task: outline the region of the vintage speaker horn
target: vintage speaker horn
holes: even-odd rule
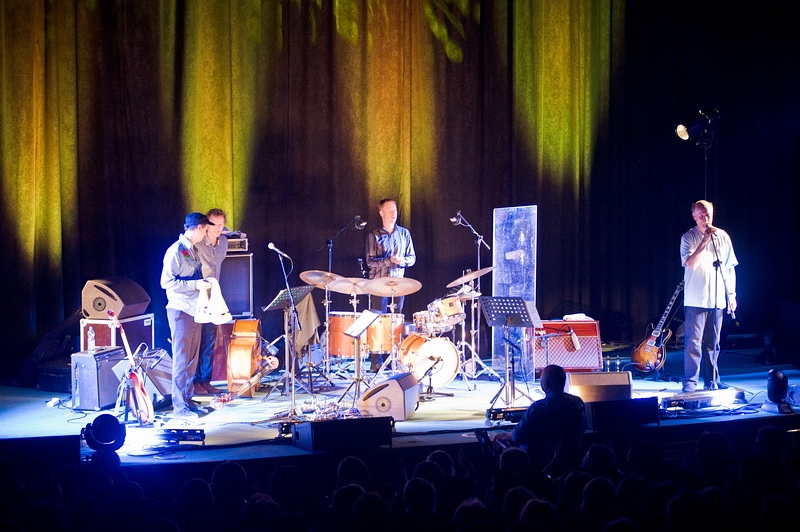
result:
[[[109,319],[108,311],[113,310],[118,320],[143,314],[146,310],[150,302],[150,297],[141,286],[129,279],[121,277],[109,277],[111,278],[97,279],[88,281],[82,290],[82,307],[83,313],[87,318],[100,319]]]

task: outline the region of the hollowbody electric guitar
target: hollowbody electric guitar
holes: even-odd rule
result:
[[[633,349],[631,355],[631,361],[635,368],[641,371],[651,371],[660,369],[664,364],[666,360],[665,352],[666,350],[665,346],[672,334],[671,330],[663,328],[667,318],[679,294],[682,290],[684,286],[684,281],[680,281],[656,328],[651,323],[648,327],[648,336],[635,347]]]
[[[146,391],[141,370],[137,365],[124,330],[115,313],[113,310],[108,310],[108,315],[113,327],[119,328],[121,337],[126,351],[127,357],[130,363],[130,367],[126,375],[130,386],[129,387],[126,400],[129,409],[138,420],[141,425],[148,424],[152,422],[155,416],[155,412],[153,404]]]

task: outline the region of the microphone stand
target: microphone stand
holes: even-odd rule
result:
[[[289,340],[285,348],[285,371],[290,373],[290,377],[284,376],[284,380],[290,382],[290,410],[284,421],[292,422],[301,421],[298,417],[296,409],[295,376],[295,369],[294,365],[295,357],[296,331],[302,329],[294,299],[289,283],[283,255],[279,253],[278,256],[280,261],[290,305],[288,311],[288,316],[290,333],[287,337]],[[261,402],[263,402],[268,399],[269,395],[268,393]],[[308,393],[313,396],[313,390],[307,390]],[[276,384],[270,392],[274,391]]]
[[[480,347],[480,322],[481,316],[476,311],[478,304],[477,298],[473,298],[470,306],[471,310],[470,315],[471,325],[471,354],[470,361],[473,362],[473,368],[480,366],[482,369],[476,373],[473,370],[473,378],[477,379],[480,374],[487,371],[500,380],[500,375],[490,368],[485,365],[477,354],[477,346]],[[454,226],[463,226],[469,228],[475,236],[477,251],[477,271],[481,271],[481,245],[485,246],[487,250],[491,251],[490,246],[486,243],[484,239],[463,216],[459,210],[455,218]],[[481,281],[480,276],[475,281],[475,290],[478,294],[482,294],[480,285]],[[468,362],[465,359],[464,366]],[[476,324],[476,314],[478,315]]]
[[[709,388],[713,390],[718,389],[718,385],[719,371],[718,367],[719,349],[719,337],[721,333],[721,324],[716,323],[722,320],[722,309],[717,309],[716,305],[718,293],[719,278],[721,278],[725,294],[726,308],[730,308],[729,291],[728,293],[727,284],[722,268],[722,263],[719,254],[719,250],[716,244],[716,236],[713,232],[711,235],[711,243],[713,252],[715,259],[713,265],[715,269],[715,285],[714,289],[715,293],[714,325],[715,331],[720,333],[715,335],[716,345],[714,346],[716,353],[715,359],[712,365],[713,375],[713,380]],[[735,320],[735,312],[731,310],[731,317]]]
[[[330,318],[330,292],[326,282],[325,289],[325,298],[323,304],[325,308],[325,336],[324,369],[323,374],[326,380],[329,380],[330,372],[330,336],[329,332]],[[328,264],[328,273],[332,273],[332,258],[333,240],[343,232],[351,225],[361,220],[360,214],[351,220],[337,231],[334,235],[327,239],[326,243],[316,251],[320,251],[327,246]],[[363,227],[354,226],[359,229],[363,229],[366,225],[366,222]]]

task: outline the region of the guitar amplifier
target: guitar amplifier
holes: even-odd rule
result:
[[[101,347],[93,351],[83,351],[71,354],[72,398],[72,409],[77,410],[99,410],[116,404],[120,380],[113,371],[114,366],[126,357],[124,347]]]
[[[599,369],[603,367],[601,342],[598,322],[593,320],[586,321],[560,320],[542,322],[542,328],[526,329],[525,340],[527,355],[533,359],[528,367],[535,367],[537,371],[550,364],[559,365],[567,371],[587,371]],[[572,331],[578,340],[577,345],[573,342]]]

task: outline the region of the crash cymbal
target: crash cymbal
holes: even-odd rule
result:
[[[300,273],[300,279],[306,283],[315,287],[324,289],[327,283],[329,285],[332,281],[345,278],[342,276],[334,273],[317,270],[311,270]]]
[[[451,288],[468,282],[478,278],[493,270],[495,266],[491,266],[466,274],[450,283],[445,287]]]
[[[341,278],[331,281],[328,285],[329,290],[339,293],[350,295],[354,294],[358,295],[370,293],[365,290],[365,285],[370,281],[362,278]]]
[[[408,295],[416,292],[421,289],[422,283],[414,279],[398,277],[385,277],[381,278],[376,278],[369,281],[366,286],[367,293],[378,296],[385,297],[398,297]]]

